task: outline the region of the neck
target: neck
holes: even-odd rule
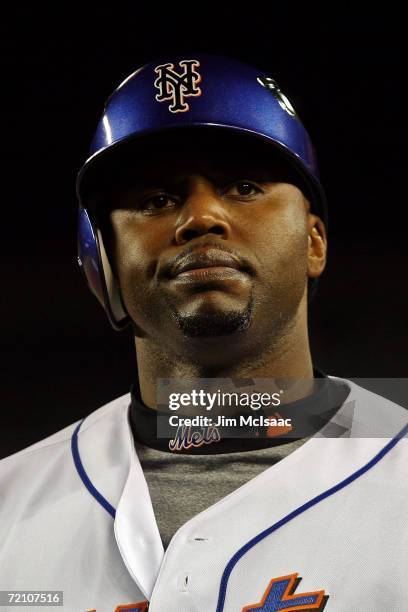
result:
[[[282,379],[295,379],[289,387],[289,391],[286,395],[286,402],[295,401],[312,393],[314,389],[313,370],[307,327],[307,317],[306,310],[299,312],[292,326],[281,335],[278,342],[276,338],[256,343],[258,350],[250,351],[234,352],[230,360],[217,361],[217,355],[225,354],[228,337],[222,337],[209,367],[207,359],[200,364],[199,358],[192,360],[165,348],[149,337],[135,338],[139,382],[141,395],[144,404],[156,410],[156,389],[157,379],[164,378],[190,379],[195,378],[231,378],[236,379],[261,378],[274,379],[277,391],[282,386]]]

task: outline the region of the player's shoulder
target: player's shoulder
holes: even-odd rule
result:
[[[105,422],[111,420],[116,420],[122,418],[124,411],[128,408],[130,400],[130,394],[128,393],[110,401],[92,412],[83,419],[78,420],[49,436],[23,449],[0,460],[0,477],[11,470],[17,469],[29,462],[37,460],[41,462],[44,458],[48,458],[52,456],[56,457],[67,452],[71,452],[71,443],[73,435],[80,423],[83,423],[82,430],[89,430],[94,429],[97,436],[97,429]]]
[[[350,429],[351,437],[362,438],[392,438],[399,434],[408,424],[408,410],[401,405],[382,395],[369,389],[374,381],[359,379],[346,379],[330,375],[329,378],[349,388],[349,393],[340,409],[333,418],[335,422]],[[381,384],[377,385],[381,389]]]

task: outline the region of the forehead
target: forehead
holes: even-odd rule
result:
[[[180,129],[149,136],[124,145],[108,158],[94,180],[94,187],[99,194],[121,191],[133,187],[142,187],[158,181],[180,181],[192,174],[201,174],[214,181],[235,178],[252,178],[266,182],[279,181],[290,182],[302,188],[300,177],[292,166],[276,148],[252,135],[212,129]]]
[[[193,147],[186,151],[178,151],[173,148],[168,150],[164,148],[151,155],[146,156],[141,161],[129,159],[122,167],[117,178],[119,183],[123,181],[125,183],[132,182],[136,185],[145,185],[159,181],[181,183],[192,175],[201,175],[214,182],[228,180],[235,177],[248,178],[252,177],[258,180],[269,181],[283,179],[289,172],[283,163],[272,163],[261,157],[257,158],[249,152],[216,148],[208,150]]]

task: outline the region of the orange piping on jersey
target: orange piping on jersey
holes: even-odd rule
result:
[[[134,603],[133,604],[119,605],[116,607],[114,612],[120,612],[137,608],[139,608],[140,612],[148,612],[148,608],[149,602],[145,601],[142,602]],[[97,612],[96,609],[92,609],[94,610],[89,610],[85,612]]]

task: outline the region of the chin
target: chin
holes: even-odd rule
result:
[[[186,337],[207,337],[228,336],[232,334],[246,330],[251,325],[251,317],[250,313],[246,311],[214,312],[202,312],[185,315],[178,313],[174,316],[177,326]]]

